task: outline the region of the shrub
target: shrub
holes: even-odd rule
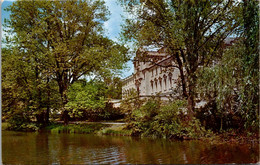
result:
[[[106,88],[101,84],[98,82],[91,81],[89,82],[84,82],[86,83],[78,82],[74,83],[70,88],[68,94],[69,101],[66,105],[66,108],[69,112],[70,116],[72,120],[84,120],[88,119],[92,121],[103,120],[108,120],[119,119],[124,117],[123,113],[118,108],[114,108],[111,103],[109,103],[105,97],[105,92]]]
[[[38,129],[42,126],[41,125],[30,121],[29,117],[23,113],[22,112],[19,112],[12,114],[10,118],[7,120],[8,124],[7,130],[22,131],[35,131],[40,130]]]
[[[203,136],[207,136],[210,132],[205,129],[200,123],[199,119],[194,118],[191,120],[187,120],[186,109],[185,110],[186,105],[186,101],[181,100],[177,100],[167,105],[161,105],[161,101],[154,98],[148,100],[145,104],[138,109],[133,111],[131,116],[133,120],[126,127],[131,130],[132,135],[136,135],[150,137],[176,138],[181,139],[191,138],[195,139]]]
[[[86,120],[87,119],[90,121],[108,120],[115,120],[124,118],[124,114],[120,108],[114,108],[112,103],[107,102],[104,108],[90,109],[75,110],[71,110],[69,114],[70,114],[70,120],[78,121],[82,120]]]

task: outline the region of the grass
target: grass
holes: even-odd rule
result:
[[[85,134],[94,133],[107,127],[109,126],[102,124],[98,123],[96,124],[69,124],[65,126],[66,125],[58,124],[53,124],[45,128],[46,130],[50,130],[53,133],[80,133]]]
[[[108,135],[124,136],[131,136],[131,130],[129,130],[125,129],[125,126],[119,126],[115,127],[116,126],[112,127],[109,127],[102,130],[98,132],[99,134]]]
[[[105,135],[109,135],[126,136],[131,136],[131,130],[127,130],[126,131],[125,126],[120,125],[120,126],[115,125],[111,125],[98,123],[93,124],[85,123],[72,124],[66,125],[66,126],[62,124],[52,123],[52,124],[46,127],[45,129],[48,130],[53,133],[77,133],[88,134],[93,133]]]
[[[1,125],[2,130],[7,130],[9,126],[7,122],[2,122]]]

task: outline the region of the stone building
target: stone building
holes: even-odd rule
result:
[[[164,100],[169,98],[169,96],[174,97],[181,93],[180,88],[178,88],[178,84],[180,84],[179,75],[179,69],[172,67],[161,67],[164,66],[171,66],[169,65],[175,66],[174,62],[173,57],[169,55],[162,49],[156,51],[146,51],[138,50],[135,57],[134,62],[134,73],[128,77],[123,80],[122,95],[123,99],[127,97],[132,91],[136,91],[139,97],[144,97],[159,96]],[[223,44],[223,48],[226,49],[237,41],[238,38],[229,37],[224,40]],[[206,104],[203,100],[195,104],[198,108]],[[217,61],[213,61],[213,66],[219,62]]]
[[[163,99],[168,99],[171,94],[172,96],[173,91],[176,87],[179,76],[179,69],[172,67],[167,66],[174,66],[174,64],[171,56],[167,54],[161,49],[157,51],[140,51],[142,50],[137,51],[136,56],[133,61],[134,65],[134,73],[130,76],[124,79],[123,80],[122,95],[123,99],[133,91],[136,91],[139,97],[150,97],[155,95],[159,96]]]

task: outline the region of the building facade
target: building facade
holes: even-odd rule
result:
[[[156,51],[142,51],[138,50],[134,59],[134,73],[128,77],[123,80],[122,95],[123,99],[127,97],[131,92],[131,91],[135,91],[139,97],[150,97],[155,95],[159,96],[163,99],[167,99],[173,94],[173,90],[177,87],[177,84],[179,76],[179,69],[172,67],[175,65],[171,56],[167,54],[162,50]]]

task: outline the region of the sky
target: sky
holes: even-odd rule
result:
[[[106,30],[106,35],[111,39],[115,41],[118,41],[119,35],[121,28],[121,26],[119,25],[123,24],[123,20],[121,16],[121,15],[125,15],[122,8],[118,3],[117,0],[105,0],[107,6],[111,14],[110,17],[110,19],[104,23],[104,26]],[[7,0],[9,1],[4,0],[4,1],[1,6],[1,16],[2,26],[4,22],[4,19],[10,19],[9,14],[10,16],[10,12],[7,12],[2,9],[6,8],[8,6],[12,5],[12,4],[14,0]],[[132,74],[133,72],[133,66],[132,62],[129,62],[127,63],[128,69],[124,70],[123,73],[122,78],[124,78]],[[4,32],[2,32],[2,36],[9,35]]]

